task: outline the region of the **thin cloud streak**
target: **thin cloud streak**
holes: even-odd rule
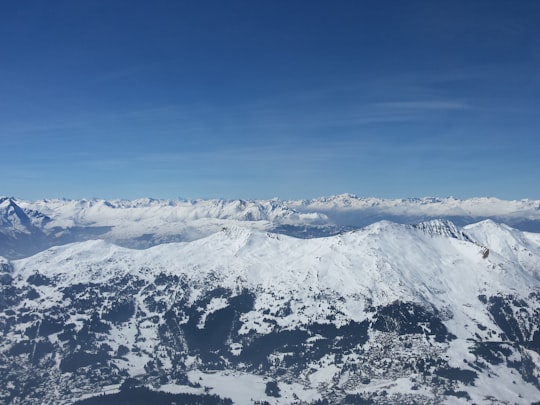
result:
[[[474,107],[466,103],[448,100],[423,100],[421,101],[409,101],[387,102],[376,103],[372,105],[375,107],[389,108],[391,110],[421,110],[430,111],[434,110],[443,111],[468,110],[474,109]]]

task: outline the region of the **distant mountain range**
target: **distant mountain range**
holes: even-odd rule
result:
[[[388,220],[403,224],[411,224],[438,218],[450,220],[458,226],[462,226],[487,219],[506,224],[520,230],[540,233],[540,201],[529,200],[507,201],[490,198],[478,198],[465,200],[429,198],[389,200],[370,198],[361,198],[348,194],[302,201],[260,200],[253,201],[233,200],[198,200],[194,201],[141,199],[135,200],[64,200],[60,199],[27,201],[6,197],[0,197],[0,255],[13,259],[26,257],[53,246],[94,239],[102,239],[129,248],[145,248],[168,242],[191,241],[211,235],[224,227],[236,225],[304,238],[327,236],[364,227],[381,220]]]
[[[403,218],[462,213],[462,218],[491,216],[518,220],[535,219],[539,208],[533,201],[507,202],[496,200],[405,200],[401,203],[340,196],[328,199],[284,203],[276,200],[259,202],[225,201],[171,202],[148,200],[124,202],[54,200],[30,203],[8,199],[2,202],[3,227],[14,231],[6,237],[20,238],[38,231],[47,237],[77,234],[72,229],[105,228],[97,236],[106,240],[91,240],[54,247],[20,260],[0,259],[0,400],[9,403],[101,404],[124,403],[353,404],[534,403],[540,399],[540,235],[487,220],[461,227],[445,218],[407,225],[383,220],[348,232],[338,218],[368,212],[367,206],[378,212],[401,212]],[[299,239],[270,231],[280,226],[332,227],[339,235]],[[135,250],[112,244],[109,240],[136,240],[144,232],[152,242],[175,235],[184,241]]]

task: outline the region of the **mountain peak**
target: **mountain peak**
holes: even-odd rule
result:
[[[12,196],[0,196],[0,205],[1,205],[6,201],[12,201],[12,202],[16,201],[16,198]]]
[[[412,224],[413,228],[421,231],[430,236],[440,236],[453,238],[461,240],[471,241],[470,237],[463,232],[457,228],[455,224],[449,220],[445,219],[436,219],[434,220],[426,221],[413,225]]]
[[[23,209],[15,202],[16,200],[10,197],[7,197],[0,200],[0,226],[8,228],[10,227],[20,231],[26,232],[28,227],[31,226],[31,221],[29,217]]]

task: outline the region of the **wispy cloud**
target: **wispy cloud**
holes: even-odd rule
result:
[[[451,100],[414,100],[412,101],[394,101],[374,103],[373,106],[377,108],[385,108],[397,110],[417,110],[440,111],[472,110],[475,107],[463,102]]]

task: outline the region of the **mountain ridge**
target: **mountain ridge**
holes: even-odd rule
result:
[[[540,201],[529,200],[507,201],[490,198],[459,200],[450,197],[445,199],[432,198],[388,200],[372,198],[361,198],[348,194],[309,200],[283,201],[276,198],[269,200],[162,200],[148,198],[133,200],[108,200],[96,199],[86,200],[47,199],[34,202],[5,197],[2,201],[10,201],[10,206],[22,215],[30,218],[31,226],[21,227],[7,220],[0,223],[0,254],[14,259],[28,256],[55,245],[98,238],[108,240],[126,247],[143,248],[163,243],[195,240],[219,231],[223,227],[238,225],[304,238],[309,238],[333,235],[354,229],[358,229],[384,219],[405,224],[414,224],[437,219],[450,220],[458,226],[462,226],[485,219],[491,219],[527,231],[540,232]],[[0,218],[8,216],[7,210],[0,207]]]

